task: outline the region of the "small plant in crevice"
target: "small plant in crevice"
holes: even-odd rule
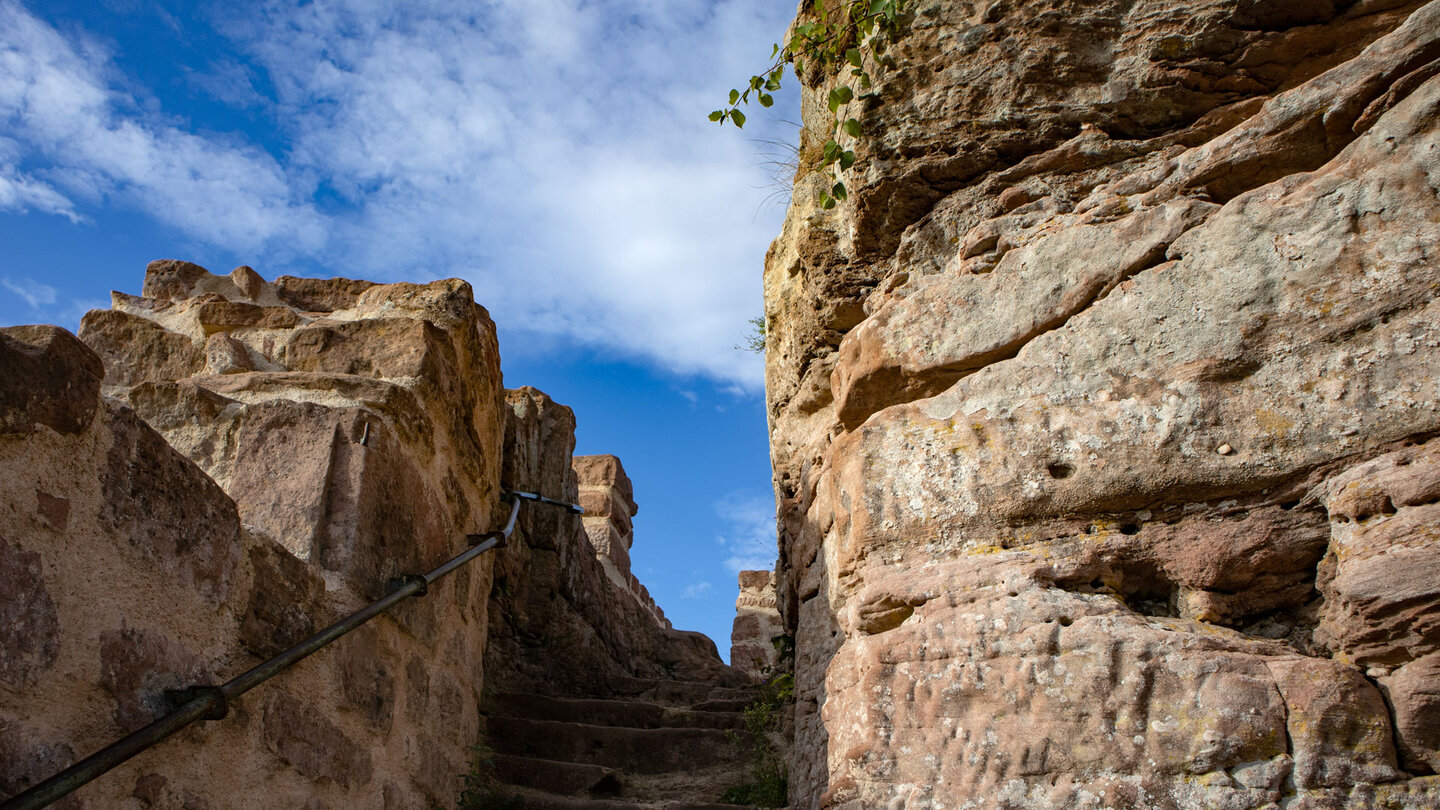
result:
[[[470,746],[471,758],[469,771],[462,776],[462,788],[456,803],[457,810],[520,810],[525,805],[522,797],[506,792],[496,776],[494,764],[494,752],[483,743]]]
[[[766,330],[764,315],[749,319],[750,330],[744,337],[742,343],[733,347],[736,350],[747,351],[763,355],[766,345]]]
[[[888,42],[896,34],[905,0],[812,0],[803,7],[807,20],[795,26],[790,40],[783,45],[773,44],[771,64],[758,74],[751,77],[743,90],[731,89],[727,106],[710,113],[709,120],[722,124],[728,121],[741,128],[747,119],[740,106],[749,103],[752,93],[761,105],[768,108],[774,103],[772,93],[780,89],[786,66],[792,64],[798,74],[803,74],[807,63],[825,69],[837,66],[848,67],[850,80],[840,82],[829,93],[827,104],[833,118],[830,135],[821,148],[817,170],[829,171],[832,182],[820,194],[821,207],[829,209],[847,198],[848,192],[840,176],[856,159],[853,151],[844,149],[839,142],[841,132],[855,139],[862,137],[863,127],[858,118],[850,115],[850,105],[871,90],[872,80],[865,66],[864,52],[868,50],[876,60],[882,59]]]
[[[766,670],[766,679],[760,687],[760,696],[743,710],[744,730],[727,732],[727,736],[741,751],[749,764],[751,781],[728,789],[721,796],[722,803],[769,807],[784,807],[788,799],[788,772],[776,740],[782,731],[785,714],[794,705],[794,675],[788,671],[778,671],[782,666],[788,669],[793,661],[793,639],[788,636],[776,636],[772,641],[780,655],[776,665]]]

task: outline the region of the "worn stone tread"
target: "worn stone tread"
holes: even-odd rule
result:
[[[759,810],[749,806],[704,802],[674,801],[633,801],[622,799],[601,799],[558,795],[531,790],[520,790],[515,792],[524,799],[524,810]]]
[[[735,752],[724,731],[716,729],[679,728],[643,729],[508,717],[493,717],[488,721],[491,743],[497,752],[511,755],[577,762],[617,768],[632,773],[650,774],[704,767],[735,758]]]
[[[589,796],[607,796],[619,794],[621,787],[620,773],[613,768],[600,765],[500,754],[495,754],[493,759],[496,775],[502,783],[516,787],[530,788],[556,794],[573,795],[584,793]]]
[[[736,708],[728,708],[734,701],[705,701],[724,708],[684,709],[647,701],[560,698],[536,694],[506,693],[497,696],[494,702],[495,714],[532,719],[646,729],[672,727],[735,729],[743,727],[743,719]]]

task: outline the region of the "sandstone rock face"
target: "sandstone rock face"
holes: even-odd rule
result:
[[[820,176],[801,173],[784,230],[767,257],[767,382],[781,529],[779,606],[798,647],[794,799],[800,807],[1422,807],[1440,804],[1436,753],[1438,570],[1435,436],[1440,427],[1440,225],[1440,3],[972,3],[913,2],[889,65],[872,65],[876,88],[858,102],[864,126],[845,204],[825,212],[813,200]],[[834,77],[807,75],[802,160],[829,126],[823,103]]]
[[[265,282],[247,267],[223,278],[185,262],[155,262],[148,269],[143,297],[115,294],[115,309],[87,314],[79,339],[52,327],[15,327],[0,333],[1,470],[0,509],[7,527],[0,548],[5,642],[0,653],[0,721],[7,727],[0,790],[12,793],[165,712],[164,690],[227,680],[390,589],[390,577],[427,571],[465,548],[465,534],[489,530],[497,518],[503,403],[493,325],[462,282],[383,286],[342,280]],[[229,719],[184,732],[169,750],[144,754],[69,799],[72,806],[242,807],[261,789],[279,806],[325,806],[408,807],[449,805],[480,729],[480,680],[487,629],[488,565],[483,561],[435,585],[427,598],[404,605],[236,703]]]
[[[758,680],[767,676],[776,666],[780,653],[774,641],[784,634],[784,626],[780,615],[776,597],[774,571],[741,571],[739,575],[739,591],[736,603],[736,616],[732,629],[730,659],[732,666],[739,668]]]
[[[645,588],[631,572],[629,551],[634,541],[633,518],[639,509],[633,498],[633,487],[619,459],[612,455],[575,456],[571,461],[579,488],[579,503],[585,511],[582,522],[591,546],[607,577],[615,587],[627,592],[663,629],[671,629],[671,624]]]
[[[513,540],[496,555],[490,613],[491,641],[486,660],[487,689],[495,692],[604,697],[622,694],[633,679],[673,678],[733,686],[749,682],[744,674],[723,665],[712,641],[700,633],[673,630],[645,589],[630,572],[628,551],[634,540],[630,520],[636,511],[631,484],[618,459],[609,455],[573,457],[575,422],[574,412],[531,387],[508,391],[503,480],[507,489],[533,492],[586,506],[584,519],[555,509],[524,512]]]

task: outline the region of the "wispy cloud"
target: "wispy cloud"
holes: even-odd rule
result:
[[[686,586],[682,592],[682,596],[687,599],[702,599],[711,596],[715,591],[713,585],[707,581],[702,581]]]
[[[777,554],[777,536],[773,498],[749,492],[733,492],[715,503],[715,510],[728,530],[716,540],[725,547],[729,555],[725,561],[726,568],[732,573],[748,570],[768,570],[774,567]]]
[[[55,303],[58,295],[56,288],[35,281],[31,279],[22,279],[18,282],[8,278],[0,279],[0,285],[27,303],[31,310],[40,310]]]
[[[257,249],[278,239],[313,248],[323,244],[323,232],[314,209],[291,189],[289,179],[275,159],[256,147],[200,136],[142,111],[133,98],[110,87],[110,58],[101,46],[90,40],[73,41],[11,0],[0,0],[0,115],[14,141],[26,144],[24,159],[47,162],[43,187],[31,176],[10,175],[10,187],[30,190],[28,199],[17,191],[12,210],[30,208],[72,216],[75,199],[96,205],[115,198],[137,205],[152,217],[192,235],[234,248]]]
[[[474,282],[478,297],[505,326],[584,343],[681,374],[701,373],[758,392],[763,374],[760,357],[732,350],[736,335],[761,308],[759,277],[764,250],[778,227],[779,211],[755,216],[768,191],[750,134],[716,128],[704,118],[734,83],[758,69],[794,9],[770,0],[676,3],[671,0],[406,0],[337,0],[299,5],[278,0],[225,6],[218,24],[237,52],[190,77],[211,96],[279,123],[269,151],[244,134],[216,135],[128,96],[108,54],[93,42],[62,34],[12,0],[0,0],[0,112],[37,171],[0,173],[0,208],[82,216],[90,207],[126,203],[202,242],[255,255],[252,264],[332,268],[383,280],[458,275]]]

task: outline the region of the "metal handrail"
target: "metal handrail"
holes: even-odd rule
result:
[[[515,527],[521,502],[526,500],[564,508],[576,514],[584,514],[580,506],[527,492],[507,492],[502,496],[512,502],[507,522],[502,530],[467,536],[472,546],[466,551],[426,574],[406,576],[393,580],[391,593],[220,686],[197,686],[166,692],[174,708],[162,717],[40,783],[2,802],[0,810],[39,810],[62,798],[196,721],[222,719],[228,715],[230,702],[367,622],[407,598],[425,596],[430,585],[489,550],[505,544]]]

